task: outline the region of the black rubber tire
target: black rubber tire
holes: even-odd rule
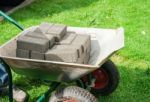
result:
[[[118,86],[120,77],[118,70],[114,63],[110,60],[107,61],[100,67],[103,68],[103,71],[104,69],[107,74],[108,74],[109,80],[108,84],[102,89],[96,89],[92,88],[91,90],[91,94],[92,93],[97,96],[98,95],[100,95],[105,96],[110,94],[115,91]]]
[[[94,95],[93,95],[88,91],[82,88],[75,86],[70,86],[63,89],[59,90],[58,90],[52,93],[51,98],[50,96],[49,102],[59,102],[56,100],[61,99],[64,97],[70,98],[69,97],[73,98],[78,99],[79,102],[98,102]]]

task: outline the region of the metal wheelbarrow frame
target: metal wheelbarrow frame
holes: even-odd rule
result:
[[[91,35],[91,49],[90,60],[88,65],[82,64],[68,63],[62,62],[48,61],[31,59],[17,58],[16,55],[16,50],[17,42],[16,44],[17,39],[20,35],[20,34],[15,37],[0,47],[0,53],[1,63],[5,66],[9,73],[12,72],[8,69],[12,69],[17,73],[39,79],[49,80],[52,81],[51,87],[44,95],[39,98],[37,102],[41,102],[47,95],[53,91],[59,86],[61,82],[69,82],[76,81],[79,85],[79,86],[90,90],[90,86],[92,83],[94,79],[91,73],[100,68],[108,59],[111,55],[124,46],[124,32],[123,28],[113,29],[108,29],[90,28],[70,27],[68,27],[67,31],[74,31],[79,34],[87,34]],[[85,76],[87,76],[89,85],[85,86],[83,85],[83,81],[79,80]],[[21,33],[22,34],[27,31],[35,29],[38,26],[36,26],[28,28]],[[23,28],[19,26],[19,28],[23,29]],[[15,23],[15,25],[17,25],[18,26],[19,25]],[[10,79],[11,81],[11,77],[10,75]]]

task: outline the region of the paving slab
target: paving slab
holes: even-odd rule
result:
[[[78,58],[77,63],[82,64],[88,64],[88,62],[90,58],[90,52],[86,53],[86,52],[82,54],[80,58]]]
[[[81,45],[69,45],[73,47],[72,48],[76,49],[78,52],[78,59],[83,53],[82,52]]]
[[[38,38],[45,39],[49,40],[49,48],[50,48],[54,45],[55,41],[55,39],[53,35],[47,34],[42,33],[39,28],[36,28],[32,33],[31,31],[25,34],[25,36],[33,37],[34,38]]]
[[[55,47],[48,51],[47,52],[45,55],[46,60],[56,61],[65,62],[76,63],[76,62],[78,58],[78,53],[77,49],[71,48],[70,48],[66,46],[67,48],[67,49],[64,47],[60,45],[55,45],[57,46],[53,46]]]
[[[30,51],[28,50],[16,49],[16,57],[25,58],[30,58]]]
[[[72,45],[81,45],[82,52],[84,53],[86,50],[86,49],[91,47],[91,44],[90,35],[80,35],[78,34],[74,40],[73,39]]]
[[[64,36],[67,32],[67,26],[58,24],[54,24],[48,29],[47,33],[55,36],[56,41],[59,42]]]
[[[46,35],[42,33],[33,31],[31,31],[27,32],[24,36],[26,36],[36,38],[48,39]]]
[[[84,64],[88,64],[88,63],[90,59],[90,53],[86,54],[84,61]]]
[[[49,48],[52,48],[55,44],[55,37],[54,36],[49,34],[45,34],[46,38],[47,37],[49,41]]]
[[[26,36],[22,36],[18,38],[17,43],[17,47],[18,49],[29,50],[35,51],[39,52],[44,53],[48,50],[49,46],[49,40],[45,39],[35,38]]]
[[[76,35],[76,33],[74,32],[67,32],[67,33],[62,39],[60,42],[56,42],[56,44],[61,45],[66,45],[67,43],[67,45],[71,44],[74,39],[75,39]]]
[[[37,51],[31,51],[31,59],[34,59],[45,60],[45,53],[35,52]]]
[[[91,50],[91,43],[90,36],[88,35],[81,35],[77,34],[76,38],[72,41],[71,45],[78,49],[80,57],[79,55],[80,58],[82,55],[83,54],[86,52],[88,52],[88,50]]]
[[[41,29],[43,33],[47,33],[50,28],[51,28],[53,24],[51,23],[46,23],[44,22],[39,25],[39,29]]]
[[[82,55],[78,58],[77,63],[84,64],[88,64],[88,62],[90,58],[91,46],[87,47],[85,51],[81,54]]]
[[[49,40],[49,48],[50,48],[54,47],[52,46],[55,45],[55,37],[53,35],[49,35],[47,36]]]
[[[53,50],[57,50],[68,51],[74,49],[75,49],[77,53],[77,54],[78,59],[81,55],[80,56],[81,51],[78,50],[81,46],[76,45],[78,46],[66,45],[56,45],[51,49]]]
[[[35,28],[33,32],[43,34],[45,33],[42,31],[43,30],[38,27],[36,28]]]

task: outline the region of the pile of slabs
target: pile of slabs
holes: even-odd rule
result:
[[[58,24],[41,23],[37,28],[32,31],[27,31],[29,32],[24,33],[20,36],[19,37],[17,41],[17,46],[16,53],[17,57],[42,60],[56,61],[63,62],[74,63],[87,64],[89,60],[90,56],[91,44],[90,35],[83,35],[77,34],[74,32],[68,32],[67,30],[67,26]]]

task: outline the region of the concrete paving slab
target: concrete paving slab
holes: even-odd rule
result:
[[[47,53],[45,55],[46,60],[56,61],[67,62],[72,63],[76,63],[77,59],[78,59],[78,55],[77,50],[73,48],[68,50],[64,48],[62,48],[62,46],[61,45],[57,45],[57,46],[61,46],[59,49],[59,47],[55,48],[57,47],[50,49],[52,50],[47,51]]]
[[[38,26],[33,32],[43,34],[45,33],[41,30],[43,29],[40,29]]]
[[[54,35],[57,42],[61,40],[63,38],[67,31],[67,26],[58,24],[53,24],[52,27],[49,28],[47,32],[49,34]]]
[[[31,31],[25,34],[25,36],[27,36],[35,38],[40,38],[49,40],[49,48],[50,48],[54,45],[55,41],[55,40],[54,36],[49,34],[45,34],[41,33],[39,29],[35,29],[37,30],[32,32]]]
[[[74,32],[67,32],[67,33],[62,39],[60,42],[56,42],[56,44],[61,45],[66,45],[67,43],[67,45],[71,44],[74,39],[75,39],[76,35],[76,33]]]
[[[81,55],[80,56],[81,52],[80,50],[79,52],[79,48],[82,46],[78,46],[77,44],[77,46],[67,45],[56,45],[51,49],[54,50],[59,50],[66,51],[70,50],[75,49],[77,53],[77,55],[78,59]]]
[[[88,64],[90,57],[90,53],[89,53],[87,54],[86,55],[84,60],[84,64]]]
[[[47,36],[49,40],[49,48],[52,48],[55,44],[55,37],[53,35],[49,35]]]
[[[85,52],[87,48],[91,48],[91,44],[90,35],[80,35],[78,34],[74,40],[73,39],[72,46],[75,45],[81,45],[82,53],[84,53]]]
[[[80,58],[78,58],[77,63],[82,64],[88,64],[88,62],[90,58],[90,52],[86,53],[86,52],[82,54]]]
[[[88,46],[78,59],[77,62],[77,63],[82,64],[88,64],[88,62],[90,58],[91,46],[89,44],[89,48]]]
[[[16,57],[25,58],[30,58],[30,51],[28,50],[16,49]]]
[[[26,36],[22,36],[18,38],[17,43],[17,47],[18,49],[29,50],[35,51],[39,52],[44,53],[48,50],[49,46],[49,40],[45,39],[35,38]]]
[[[48,39],[46,35],[42,33],[36,32],[32,31],[34,32],[31,31],[27,33],[23,36],[26,36],[36,38]]]
[[[44,34],[47,38],[49,41],[49,48],[53,47],[54,44],[55,46],[55,37],[52,35],[48,34]]]
[[[34,59],[45,60],[45,53],[35,52],[37,51],[31,51],[31,59]]]
[[[44,22],[39,25],[39,29],[41,29],[43,33],[47,33],[47,31],[51,28],[53,24],[51,23],[46,23]]]

